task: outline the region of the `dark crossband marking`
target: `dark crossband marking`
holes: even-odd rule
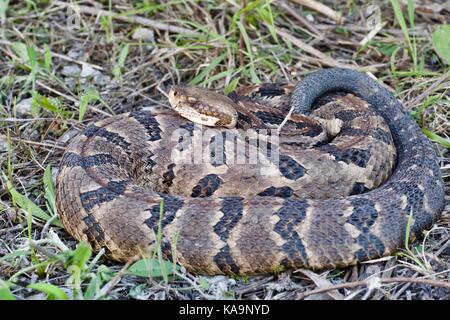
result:
[[[192,142],[191,136],[192,137],[193,136],[194,128],[194,123],[192,122],[187,122],[181,125],[180,124],[180,128],[185,130],[187,131],[180,131],[184,134],[178,137],[178,143],[175,147],[177,150],[181,152],[187,150]]]
[[[220,270],[224,271],[225,273],[229,273],[238,274],[239,272],[239,268],[236,264],[231,255],[230,248],[227,244],[225,246],[221,248],[219,253],[215,256],[213,260],[216,263]]]
[[[265,123],[280,125],[284,119],[284,115],[276,113],[267,112],[261,111],[259,111],[254,114],[259,118],[259,119]]]
[[[220,186],[223,182],[216,174],[209,174],[199,180],[197,184],[192,190],[191,198],[192,197],[208,197],[212,195]]]
[[[347,95],[347,93],[342,91],[334,91],[336,92],[324,94],[316,99],[313,104],[311,109],[315,109],[323,105],[327,104],[331,102],[335,102],[338,97],[342,96]]]
[[[82,158],[82,162],[81,164],[83,169],[105,165],[109,165],[110,164],[118,166],[119,162],[114,158],[113,158],[111,154],[101,153]]]
[[[161,199],[163,200],[161,203],[154,205],[150,208],[150,217],[144,221],[145,225],[149,228],[152,229],[155,234],[158,234],[158,231],[160,218],[162,218],[161,223],[161,229],[172,222],[175,218],[177,211],[182,207],[184,202],[182,199],[175,196],[171,196],[166,194],[160,193]],[[161,248],[164,258],[171,260],[172,256],[172,250],[170,240],[166,239],[162,239],[161,244]],[[161,216],[161,209],[163,210]]]
[[[163,185],[167,187],[168,187],[172,186],[175,175],[173,169],[176,165],[175,163],[172,163],[167,166],[167,171],[163,173]]]
[[[224,214],[219,221],[215,224],[213,228],[214,232],[218,235],[223,242],[226,242],[232,230],[236,225],[242,217],[243,207],[243,197],[230,196],[228,197],[222,197],[222,206],[220,211]],[[226,244],[214,258],[214,261],[221,270],[230,271],[236,274],[240,271],[236,264],[231,255],[229,246]]]
[[[181,125],[180,124],[180,128],[187,130],[191,136],[193,136],[194,126],[195,128],[195,123],[190,121],[185,123]]]
[[[321,141],[316,142],[318,143],[313,144],[314,149],[315,148],[318,148],[328,144],[330,142],[328,141],[325,140]]]
[[[117,133],[106,130],[105,128],[99,127],[95,125],[90,125],[84,130],[82,134],[87,137],[95,137],[93,136],[101,137],[105,139],[115,145],[117,145],[127,150],[129,148],[130,144],[130,143],[126,141],[124,137],[121,136]]]
[[[110,181],[106,187],[101,187],[95,190],[85,192],[80,194],[80,198],[83,206],[86,212],[90,212],[94,206],[99,205],[103,203],[112,201],[118,197],[123,194],[129,181]]]
[[[370,190],[365,187],[364,183],[357,182],[353,185],[352,192],[351,190],[350,195],[354,195],[361,194]]]
[[[279,158],[279,170],[282,174],[282,175],[288,179],[292,180],[296,180],[304,176],[306,169],[298,163],[292,158],[286,155],[280,155]]]
[[[290,141],[285,142],[283,142],[282,140],[281,145],[286,146],[292,146],[302,148],[306,148],[310,146],[309,142]],[[319,141],[319,142],[313,145],[313,146],[322,145],[328,143],[327,141]]]
[[[344,128],[341,132],[342,135],[351,136],[360,136],[358,137],[370,136],[377,140],[381,141],[387,144],[391,144],[391,138],[389,133],[384,130],[380,128],[373,129],[368,131],[358,128],[350,127],[348,128]]]
[[[420,230],[429,226],[432,224],[432,216],[425,211],[424,204],[424,192],[416,186],[406,181],[400,181],[392,186],[394,190],[400,194],[406,195],[407,199],[407,205],[405,211],[408,213],[413,212],[414,222],[412,226],[412,230],[415,234]]]
[[[225,145],[227,137],[226,136],[226,132],[222,132],[221,135],[221,139],[216,139],[216,136],[212,136],[210,140],[209,146],[210,154],[210,161],[211,165],[216,166],[220,166],[225,164],[227,159],[226,156],[225,149]]]
[[[227,197],[222,197],[222,206],[220,210],[224,215],[222,217],[214,226],[215,233],[219,236],[221,240],[225,242],[228,238],[231,231],[241,218],[242,217],[243,205],[242,200],[243,202],[244,198],[235,196],[231,196]]]
[[[174,219],[178,210],[182,207],[184,202],[182,198],[161,193],[159,194],[163,200],[162,204],[160,203],[154,205],[150,208],[150,212],[151,216],[143,222],[150,228],[153,229],[155,233],[158,231],[158,223],[160,219],[161,204],[163,212],[162,215],[161,227],[164,228],[167,224],[171,223]]]
[[[109,154],[101,153],[94,155],[83,157],[75,153],[69,152],[64,155],[64,156],[61,162],[61,167],[74,167],[79,166],[85,169],[89,168],[108,164],[119,165],[119,162]]]
[[[384,255],[385,247],[381,240],[377,237],[372,234],[368,233],[363,233],[357,237],[356,241],[362,248],[358,250],[355,254],[355,258],[360,261],[375,258]]]
[[[278,145],[274,144],[271,143],[267,141],[264,147],[262,144],[261,144],[259,139],[258,138],[257,145],[257,146],[261,151],[266,153],[268,158],[271,159],[272,157],[272,150],[275,153],[279,151],[279,149]]]
[[[350,127],[346,127],[348,128],[343,128],[340,133],[342,135],[350,136],[355,137],[359,137],[368,136],[369,134],[370,133],[366,130],[360,129],[361,128]]]
[[[373,225],[378,217],[378,213],[373,204],[370,200],[363,198],[355,198],[351,200],[351,204],[354,208],[351,216],[350,217],[349,222],[363,232],[369,232],[369,230]]]
[[[342,161],[348,164],[352,163],[362,168],[366,167],[371,155],[369,150],[365,150],[361,149],[351,148],[343,150],[339,149],[335,145],[328,144],[320,147],[321,150],[335,157],[336,161]]]
[[[82,158],[79,154],[71,152],[66,152],[63,157],[60,164],[61,168],[68,167],[82,166]]]
[[[294,192],[295,191],[291,188],[287,186],[283,187],[279,187],[277,188],[272,186],[266,189],[259,193],[258,192],[258,196],[273,196],[286,198],[292,196]]]
[[[271,98],[277,96],[281,96],[285,94],[285,91],[280,84],[262,84],[258,91],[256,93],[252,94],[252,98],[257,98],[258,93],[261,97]]]
[[[356,238],[356,242],[362,247],[355,254],[356,259],[369,259],[384,255],[385,247],[379,238],[372,234],[370,230],[378,218],[378,213],[372,201],[365,198],[352,198],[350,201],[353,208],[353,212],[349,219],[349,223],[355,226],[362,233]]]
[[[172,247],[171,242],[164,239],[161,239],[161,251],[164,259],[169,261],[173,261],[172,251]]]
[[[307,123],[302,121],[297,122],[291,121],[286,122],[289,124],[294,124],[297,130],[298,129],[302,129],[309,128],[309,130],[302,132],[302,135],[305,136],[311,137],[315,137],[321,134],[323,131],[322,127],[318,124]]]
[[[148,136],[147,136],[146,140],[149,141],[156,141],[161,139],[161,130],[155,116],[148,112],[140,111],[130,112],[129,116],[133,118],[141,124],[146,130]]]
[[[151,151],[147,151],[148,153],[147,157],[146,158],[145,170],[150,173],[151,173],[153,168],[156,164],[156,162],[151,158],[155,156],[154,155]]]
[[[306,200],[287,199],[283,202],[283,206],[275,213],[280,219],[276,224],[274,229],[286,242],[282,247],[283,251],[287,253],[289,260],[281,262],[284,264],[291,264],[283,266],[288,267],[301,264],[306,265],[307,261],[307,256],[305,248],[298,234],[294,229],[298,224],[302,222],[306,215],[306,212],[308,205]]]
[[[336,118],[340,119],[345,122],[350,122],[357,118],[361,117],[366,118],[374,115],[372,111],[368,110],[343,110],[345,111],[340,111],[336,113]]]
[[[235,91],[231,91],[233,92],[230,92],[227,96],[235,102],[237,102],[242,98],[246,98],[244,97],[240,97]]]
[[[238,117],[239,121],[241,121],[245,123],[252,123],[252,119],[248,116],[240,112],[238,112]]]
[[[86,224],[86,228],[84,231],[90,243],[97,243],[102,244],[105,239],[105,234],[103,229],[99,223],[92,214],[88,214],[87,216],[83,218],[84,223]]]
[[[387,144],[390,144],[392,140],[390,133],[380,128],[376,128],[371,131],[370,135],[374,138]]]

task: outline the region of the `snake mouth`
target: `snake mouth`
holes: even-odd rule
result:
[[[175,109],[179,106],[182,101],[184,95],[183,94],[184,90],[185,91],[183,87],[178,85],[173,85],[175,86],[172,86],[168,94],[168,98],[170,106],[174,109]]]

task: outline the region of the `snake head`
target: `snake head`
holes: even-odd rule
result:
[[[184,86],[174,85],[169,92],[168,96],[170,107],[183,117],[193,122],[209,126],[220,126],[228,128],[234,128],[237,122],[238,114],[236,110],[236,104],[229,98],[213,91],[201,88]]]

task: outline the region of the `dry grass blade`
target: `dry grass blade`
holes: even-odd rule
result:
[[[324,288],[320,288],[308,291],[303,293],[299,293],[296,298],[299,299],[303,299],[308,296],[335,290],[344,289],[350,289],[355,288],[361,286],[368,286],[372,285],[375,286],[379,286],[374,282],[378,282],[380,284],[409,283],[414,284],[421,284],[440,287],[450,289],[450,283],[443,281],[424,279],[403,278],[397,277],[399,278],[377,278],[376,280],[370,279],[352,282],[343,283],[334,285]]]
[[[322,3],[312,0],[291,0],[299,4],[310,8],[326,16],[331,18],[340,24],[344,22],[345,20],[340,13],[339,13]]]
[[[374,71],[374,68],[370,67],[360,67],[353,65],[338,62],[334,59],[327,56],[323,53],[296,37],[291,34],[286,30],[278,28],[276,30],[278,34],[288,41],[292,43],[299,48],[304,51],[317,58],[318,62],[325,66],[332,67],[348,68],[350,69],[370,71]]]
[[[317,274],[309,270],[305,269],[299,269],[297,271],[303,274],[312,280],[316,286],[320,289],[327,289],[333,285],[331,282],[324,277],[320,276]],[[344,296],[336,290],[327,290],[326,293],[335,300],[343,300]]]
[[[86,6],[82,5],[77,5],[77,9],[82,13],[98,16],[108,16],[121,21],[138,24],[149,27],[173,33],[187,35],[196,36],[200,35],[200,33],[181,27],[170,25],[165,23],[150,19],[137,16],[123,16],[116,13],[111,12],[93,7]],[[64,6],[71,6],[71,4],[66,3],[62,1],[53,1],[54,4]]]
[[[280,0],[276,2],[276,4],[285,10],[295,18],[302,25],[313,33],[318,36],[319,40],[324,38],[324,34],[317,29],[314,25],[310,23],[307,19],[303,17],[285,1],[284,0]]]

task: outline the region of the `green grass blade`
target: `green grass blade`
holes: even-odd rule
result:
[[[4,173],[2,172],[3,178],[6,182],[7,188],[12,197],[14,203],[18,205],[18,206],[31,214],[32,216],[40,219],[46,221],[50,220],[52,217],[40,208],[29,199],[23,195],[18,192],[12,185],[10,181],[9,181]],[[61,222],[55,218],[52,222],[52,224],[59,227],[63,227]]]
[[[100,94],[99,94],[97,90],[90,88],[85,91],[85,93],[81,96],[80,100],[79,113],[79,121],[81,122],[83,119],[88,107],[89,103],[95,102],[101,100]]]
[[[410,39],[408,30],[404,16],[399,3],[398,0],[391,0],[391,2],[394,12],[396,19],[400,26],[405,39],[408,45],[409,47],[410,45]]]
[[[45,169],[43,178],[45,197],[46,198],[49,209],[54,216],[57,213],[56,208],[56,199],[55,190],[52,179],[51,166],[47,165],[46,169]]]
[[[410,39],[408,27],[407,27],[405,19],[399,3],[398,0],[391,0],[391,2],[394,12],[396,19],[400,26],[406,42],[410,54],[413,60],[414,66],[416,69],[417,65],[417,61],[416,50],[413,46]],[[414,7],[408,3],[408,12],[412,11],[412,16],[414,13]],[[410,23],[414,23],[414,18],[410,19]]]
[[[437,26],[432,35],[432,39],[434,47],[436,52],[449,67],[450,65],[450,24],[441,25]]]
[[[120,78],[122,73],[122,69],[124,68],[126,59],[128,55],[129,51],[129,44],[124,44],[126,45],[123,45],[119,53],[119,56],[116,64],[114,65],[113,70],[113,74],[115,77],[116,78]]]
[[[41,283],[34,283],[27,286],[27,288],[31,289],[47,294],[47,299],[50,300],[68,300],[68,298],[65,292],[56,286],[48,283],[44,283],[40,282]]]
[[[7,282],[0,280],[0,300],[16,300],[16,297],[10,292],[10,288]]]
[[[211,71],[215,69],[217,65],[219,65],[226,56],[226,53],[224,53],[212,60],[210,64],[206,67],[195,77],[189,82],[189,85],[197,85],[203,81]]]
[[[159,259],[141,259],[133,264],[127,271],[127,275],[128,274],[141,277],[150,278],[159,278],[163,277],[164,278],[172,274],[173,269],[174,265],[171,261],[159,261]]]
[[[450,149],[450,140],[442,137],[433,132],[429,131],[428,129],[422,128],[422,130],[427,137],[431,140],[438,143],[447,148]]]
[[[86,243],[85,242],[81,242],[77,244],[76,248],[72,253],[71,251],[70,264],[76,266],[81,270],[84,270],[87,263],[92,254],[92,250],[90,246]]]
[[[0,24],[4,24],[4,23],[6,19],[6,12],[8,8],[9,2],[9,0],[0,0]]]

